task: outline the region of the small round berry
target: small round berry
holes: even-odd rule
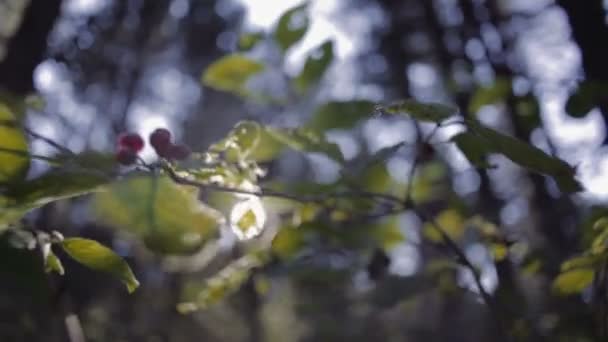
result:
[[[152,146],[160,155],[159,151],[164,151],[171,143],[171,134],[169,130],[162,128],[158,128],[151,133],[149,137],[149,141]]]
[[[171,159],[179,160],[183,160],[187,159],[190,155],[191,151],[189,147],[185,145],[171,145],[167,152],[167,157]]]
[[[133,151],[138,152],[142,150],[144,146],[144,141],[140,135],[135,133],[122,133],[118,138],[118,143],[119,147],[131,149]]]
[[[133,150],[129,148],[121,147],[116,154],[116,159],[121,165],[128,166],[134,164],[137,160],[137,153]]]

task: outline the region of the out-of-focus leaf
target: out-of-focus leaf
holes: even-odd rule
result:
[[[245,159],[260,162],[269,161],[276,158],[279,153],[283,150],[284,145],[268,133],[268,128],[253,121],[241,121],[230,131],[226,137],[211,147],[211,151],[222,152],[226,154],[226,159],[230,161],[237,161]]]
[[[288,226],[280,229],[276,235],[272,240],[271,251],[282,259],[286,259],[290,258],[294,256],[302,249],[305,244],[306,237],[305,236],[305,231],[296,227],[292,226]]]
[[[7,183],[24,178],[29,167],[29,156],[27,141],[22,131],[19,126],[15,116],[8,107],[0,103],[0,184]]]
[[[375,105],[373,102],[365,100],[354,100],[350,101],[340,101],[330,102],[320,106],[317,110],[307,126],[308,127],[317,131],[324,131],[332,129],[348,129],[353,128],[358,121],[369,117],[374,110]]]
[[[254,253],[248,254],[236,260],[228,265],[215,275],[208,279],[203,286],[192,290],[187,294],[184,302],[178,304],[177,308],[179,312],[184,314],[189,313],[206,308],[219,302],[229,295],[237,291],[250,277],[254,269],[263,266],[268,260],[268,254],[263,252]]]
[[[263,32],[251,32],[249,33],[245,33],[241,35],[240,36],[238,42],[238,49],[241,51],[248,51],[254,48],[259,42],[263,40],[265,36]]]
[[[50,244],[44,246],[43,254],[45,269],[46,273],[56,272],[60,275],[64,275],[65,271],[63,266],[60,260],[52,250]]]
[[[99,219],[111,225],[125,229],[141,237],[149,248],[157,252],[171,254],[192,253],[202,246],[209,239],[216,234],[220,224],[224,221],[223,216],[215,210],[206,206],[197,199],[198,192],[195,188],[180,186],[165,177],[138,176],[113,184],[104,192],[98,193],[95,198],[95,206]]]
[[[107,176],[95,171],[54,169],[34,179],[13,183],[6,190],[6,197],[0,197],[0,231],[6,228],[12,223],[16,222],[29,211],[42,206],[48,203],[60,200],[82,195],[98,190],[99,186],[107,183],[111,180]]]
[[[481,144],[478,137],[473,134],[469,132],[464,132],[454,136],[451,140],[452,140],[466,157],[471,164],[477,167],[484,168],[492,168],[493,166],[487,162],[487,158],[489,154],[493,152],[490,148],[484,144]]]
[[[448,209],[441,212],[435,219],[436,224],[453,240],[457,240],[461,238],[465,231],[464,219],[459,212],[453,209]],[[442,236],[431,223],[425,223],[423,229],[423,235],[428,239],[434,242],[442,242]]]
[[[468,153],[477,158],[480,151],[487,152],[500,153],[515,163],[534,172],[545,174],[551,176],[556,182],[561,190],[566,193],[577,192],[583,190],[582,185],[574,178],[576,170],[566,162],[558,158],[548,155],[543,151],[532,145],[484,126],[474,121],[468,121],[467,124],[473,134],[467,135],[468,143]],[[484,147],[472,153],[472,145],[476,144]]]
[[[119,256],[110,249],[102,245],[96,241],[82,238],[67,238],[61,242],[61,246],[70,257],[87,267],[95,270],[108,273],[121,280],[126,286],[130,294],[139,287],[139,283],[128,264]]]
[[[505,244],[501,243],[491,243],[489,247],[490,252],[491,252],[494,259],[494,260],[498,261],[502,261],[503,260],[508,256],[508,252],[509,252],[508,248]]]
[[[406,99],[381,108],[382,111],[391,114],[395,114],[408,115],[413,118],[422,121],[427,121],[439,123],[452,116],[458,113],[458,109],[452,106],[438,103],[428,103],[410,99]]]
[[[313,85],[319,81],[323,76],[333,60],[334,56],[333,47],[333,41],[327,41],[313,51],[307,59],[301,72],[294,80],[294,86],[299,93],[304,93]]]
[[[593,268],[597,266],[601,263],[601,257],[594,255],[583,255],[574,257],[562,263],[561,268],[560,268],[562,272],[565,272],[577,269],[584,268]]]
[[[202,78],[203,84],[212,88],[219,90],[233,93],[238,95],[245,96],[249,93],[246,88],[247,81],[253,76],[263,71],[264,65],[259,62],[252,60],[241,54],[233,54],[224,57],[212,63],[205,71]]]
[[[384,250],[389,250],[395,247],[401,243],[405,241],[405,237],[402,231],[401,232],[398,216],[392,216],[385,219],[381,222],[375,224],[370,227],[370,231],[372,232],[372,236],[376,239],[380,246],[382,246]]]
[[[324,154],[333,159],[339,162],[343,162],[344,158],[339,148],[336,144],[328,142],[323,135],[311,130],[301,128],[297,129],[279,128],[274,128],[268,127],[267,131],[273,138],[295,150],[305,152],[315,152]]]
[[[566,112],[573,117],[580,118],[586,115],[594,108],[602,103],[606,103],[608,99],[608,84],[604,82],[590,81],[584,81],[579,87],[576,92],[570,96],[566,104]]]
[[[511,93],[511,83],[509,79],[503,78],[498,78],[492,84],[478,88],[474,93],[469,103],[468,110],[470,115],[474,115],[481,107],[504,101]]]
[[[230,223],[233,233],[241,240],[247,240],[258,236],[263,230],[266,220],[266,213],[261,201],[258,197],[251,197],[235,204],[232,209],[230,215]]]
[[[59,165],[64,169],[68,169],[76,171],[80,169],[85,169],[85,171],[96,171],[104,173],[109,173],[115,169],[117,165],[116,157],[114,154],[90,150],[74,155],[68,154],[61,154],[54,157]]]
[[[7,194],[16,199],[19,205],[27,206],[35,208],[51,202],[85,194],[98,190],[99,186],[106,184],[111,180],[108,175],[92,170],[76,170],[54,169],[36,178],[30,180],[15,184],[8,189]]]
[[[552,287],[554,291],[558,294],[564,295],[568,295],[580,293],[592,283],[594,278],[594,270],[591,268],[577,268],[561,273],[554,281]]]
[[[304,3],[285,12],[280,18],[274,33],[274,37],[277,43],[283,51],[288,50],[291,46],[299,41],[307,32],[309,25],[309,19],[307,14],[308,4]]]

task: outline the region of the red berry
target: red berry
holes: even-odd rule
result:
[[[160,156],[163,156],[163,152],[171,145],[171,134],[169,130],[162,128],[158,128],[151,133],[149,137],[149,141],[152,146]]]
[[[189,147],[185,145],[171,145],[167,150],[167,158],[179,160],[183,160],[187,159],[190,155],[191,151]]]
[[[127,148],[133,151],[138,152],[142,150],[144,146],[144,141],[140,135],[135,133],[122,133],[118,138],[118,144],[120,148]]]
[[[129,148],[123,147],[121,147],[118,151],[116,155],[116,159],[121,165],[128,166],[134,164],[137,160],[137,152]]]

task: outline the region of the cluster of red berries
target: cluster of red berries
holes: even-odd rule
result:
[[[154,130],[149,137],[150,146],[151,145],[159,157],[171,160],[185,160],[190,156],[191,152],[188,146],[181,144],[174,144],[169,130],[162,128]],[[139,152],[143,149],[145,142],[139,134],[133,133],[122,133],[118,139],[118,150],[116,154],[116,158],[119,163],[126,166],[134,164],[137,160]]]

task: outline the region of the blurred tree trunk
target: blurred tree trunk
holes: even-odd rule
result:
[[[19,29],[9,42],[5,58],[0,63],[0,87],[13,93],[18,95],[22,95],[33,91],[33,73],[36,66],[43,60],[47,47],[47,38],[53,27],[56,20],[60,13],[61,5],[61,0],[32,0],[26,10]]]
[[[574,0],[558,0],[557,3],[567,12],[574,39],[579,46],[581,52],[583,68],[587,80],[592,81],[608,82],[608,67],[605,66],[608,59],[608,45],[606,45],[605,40],[608,36],[608,27],[606,24],[606,12],[603,4],[603,0],[588,0],[584,1]],[[606,124],[608,124],[608,104],[604,101],[599,105]],[[604,143],[608,143],[608,136],[606,136]]]

